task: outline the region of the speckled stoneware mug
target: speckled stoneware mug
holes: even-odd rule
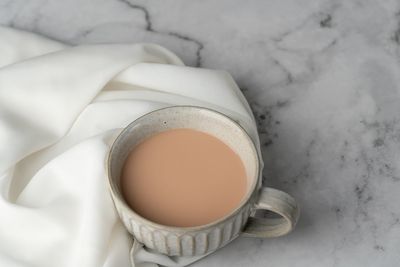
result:
[[[218,112],[204,108],[189,106],[175,106],[154,111],[139,118],[127,126],[116,139],[111,148],[107,164],[110,189],[115,206],[125,226],[135,239],[147,247],[164,254],[172,256],[191,256],[208,254],[227,244],[240,235],[255,237],[277,237],[288,233],[295,227],[299,214],[299,209],[294,199],[286,193],[270,188],[261,188],[261,163],[255,145],[244,129],[232,119]],[[139,215],[127,205],[121,193],[120,186],[120,174],[124,163],[130,151],[140,142],[150,136],[163,131],[178,128],[189,128],[205,132],[218,138],[231,147],[240,157],[244,164],[247,176],[247,190],[245,196],[236,209],[226,216],[210,224],[193,227],[174,227],[162,225],[148,220]],[[255,210],[263,210],[272,211],[281,217],[278,218],[254,218]],[[229,190],[229,184],[226,184],[227,190]]]

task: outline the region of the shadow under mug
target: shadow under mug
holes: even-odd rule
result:
[[[260,159],[252,139],[240,125],[230,118],[218,112],[205,108],[190,106],[175,106],[157,110],[149,113],[132,122],[121,132],[112,145],[107,163],[107,168],[110,191],[117,211],[125,226],[135,239],[149,248],[161,253],[172,256],[191,256],[208,254],[227,244],[240,235],[254,237],[277,237],[288,233],[295,227],[299,214],[299,209],[294,199],[282,191],[266,187],[261,187],[261,176]],[[139,143],[150,136],[168,130],[178,128],[188,128],[208,133],[218,138],[227,144],[239,155],[245,167],[247,178],[247,190],[245,196],[235,210],[217,221],[204,225],[193,227],[174,227],[162,225],[151,221],[141,216],[129,207],[121,194],[120,183],[121,170],[126,159],[131,150]],[[277,214],[280,218],[257,218],[253,216],[257,210],[266,210]],[[228,183],[225,190],[229,190]]]

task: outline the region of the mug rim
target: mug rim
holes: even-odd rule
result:
[[[248,204],[257,189],[259,182],[261,169],[260,166],[260,156],[254,141],[247,132],[242,125],[233,119],[219,111],[206,107],[191,105],[174,105],[153,110],[137,118],[124,127],[113,141],[108,153],[106,164],[107,170],[107,176],[108,184],[115,206],[120,205],[132,216],[146,224],[148,224],[157,229],[177,232],[200,231],[205,229],[222,223],[238,214],[243,207]],[[251,146],[256,158],[255,174],[254,181],[244,197],[236,208],[224,216],[216,220],[209,223],[196,226],[183,227],[164,225],[150,220],[137,213],[128,205],[123,197],[115,193],[116,188],[111,177],[111,159],[117,143],[122,136],[142,119],[153,113],[169,109],[176,109],[176,108],[200,110],[204,110],[208,112],[214,113],[226,119],[239,129],[245,136]]]

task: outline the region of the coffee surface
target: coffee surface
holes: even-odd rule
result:
[[[121,177],[121,188],[125,199],[130,207],[137,213],[147,219],[160,224],[179,227],[189,227],[207,224],[217,220],[231,213],[239,204],[246,192],[247,180],[244,166],[238,155],[227,145],[217,138],[205,133],[190,129],[174,129],[157,134],[146,139],[133,148],[124,165]]]

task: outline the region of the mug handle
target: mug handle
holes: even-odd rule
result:
[[[265,238],[282,236],[293,230],[298,220],[300,211],[295,199],[286,193],[269,187],[263,187],[260,191],[259,199],[255,205],[256,210],[262,210],[271,211],[281,216],[281,218],[257,218],[252,216],[248,219],[247,223],[242,231],[243,236],[248,237],[258,237]]]

